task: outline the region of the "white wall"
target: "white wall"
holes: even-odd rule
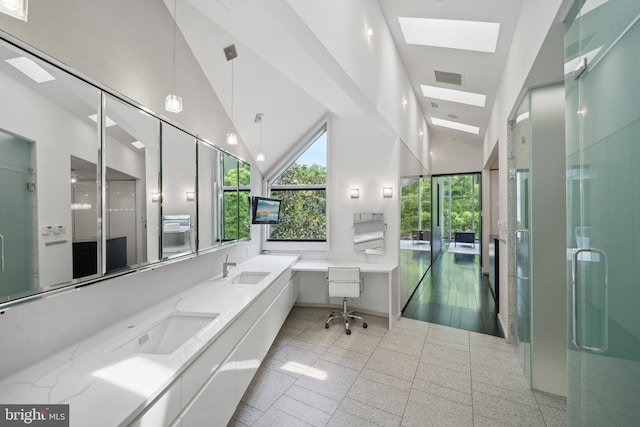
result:
[[[533,2],[523,2],[521,11],[511,47],[508,55],[503,74],[483,143],[483,166],[487,163],[496,144],[500,144],[499,151],[499,164],[507,165],[507,158],[508,122],[519,98],[525,89],[524,85],[536,58],[564,0],[541,0]],[[507,270],[501,269],[500,283],[506,285],[501,287],[501,294],[499,312],[500,321],[505,327],[506,334],[509,330],[509,319],[514,317],[515,304],[510,307],[509,301],[513,296],[509,297]],[[507,181],[508,171],[505,166],[499,169],[499,181],[500,207],[498,220],[506,222],[508,218],[507,201]],[[502,229],[500,238],[507,239],[506,229]],[[506,251],[500,251],[505,254],[511,253],[512,249],[509,245]],[[502,264],[506,265],[511,257],[504,257],[508,261]]]
[[[482,147],[479,145],[475,146],[470,144],[451,140],[444,141],[438,140],[432,140],[431,154],[432,170],[432,175],[465,173],[474,172],[479,172],[483,169],[482,152]]]
[[[368,118],[362,117],[341,118],[331,117],[328,180],[330,232],[330,259],[338,261],[367,261],[373,263],[389,263],[396,264],[399,256],[399,170],[399,143],[395,138],[383,135],[374,122]],[[383,212],[388,227],[385,237],[385,255],[366,255],[354,252],[353,235],[353,214],[360,212]],[[393,198],[382,198],[382,187],[393,187]],[[352,200],[348,191],[352,188],[359,188],[360,197]]]

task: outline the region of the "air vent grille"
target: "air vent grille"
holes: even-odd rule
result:
[[[460,86],[462,86],[462,74],[441,71],[435,70],[435,78],[437,82]]]

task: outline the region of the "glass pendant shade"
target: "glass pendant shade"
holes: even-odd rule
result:
[[[176,113],[180,113],[182,110],[182,98],[176,95],[171,94],[166,97],[165,102],[165,107],[166,111]]]
[[[226,141],[227,139],[227,144],[232,145],[237,145],[237,135],[234,133],[227,133],[227,136]]]

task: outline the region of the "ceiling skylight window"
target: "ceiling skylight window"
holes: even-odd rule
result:
[[[424,96],[428,98],[433,98],[480,107],[485,107],[486,95],[462,91],[426,85],[420,85]]]
[[[15,57],[17,58],[8,59],[5,61],[27,76],[33,80],[38,83],[42,83],[50,81],[55,80],[55,77],[48,72],[34,61],[28,58],[24,57]]]
[[[583,5],[579,12],[577,16],[577,18],[579,18],[583,16],[609,1],[610,0],[587,0]]]
[[[110,127],[116,125],[116,124],[112,119],[107,116],[105,116],[106,118],[106,127]],[[91,120],[97,123],[97,114],[91,114],[93,115],[88,116]]]
[[[27,22],[28,0],[0,0],[0,12],[21,20]]]
[[[431,117],[431,120],[434,125],[448,128],[477,135],[479,134],[479,127],[474,126],[461,123]]]
[[[438,47],[495,53],[500,27],[500,23],[419,18],[403,17],[398,17],[400,25],[406,43]]]

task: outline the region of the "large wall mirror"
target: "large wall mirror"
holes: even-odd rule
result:
[[[4,103],[0,104],[0,258],[0,305],[43,292],[97,280],[106,276],[135,270],[143,266],[194,253],[198,244],[204,249],[250,237],[250,164],[205,143],[197,143],[194,136],[75,76],[9,42],[0,39],[0,86]]]
[[[187,133],[166,123],[162,123],[162,189],[161,193],[162,211],[162,247],[164,259],[195,252],[196,198],[196,139]]]

